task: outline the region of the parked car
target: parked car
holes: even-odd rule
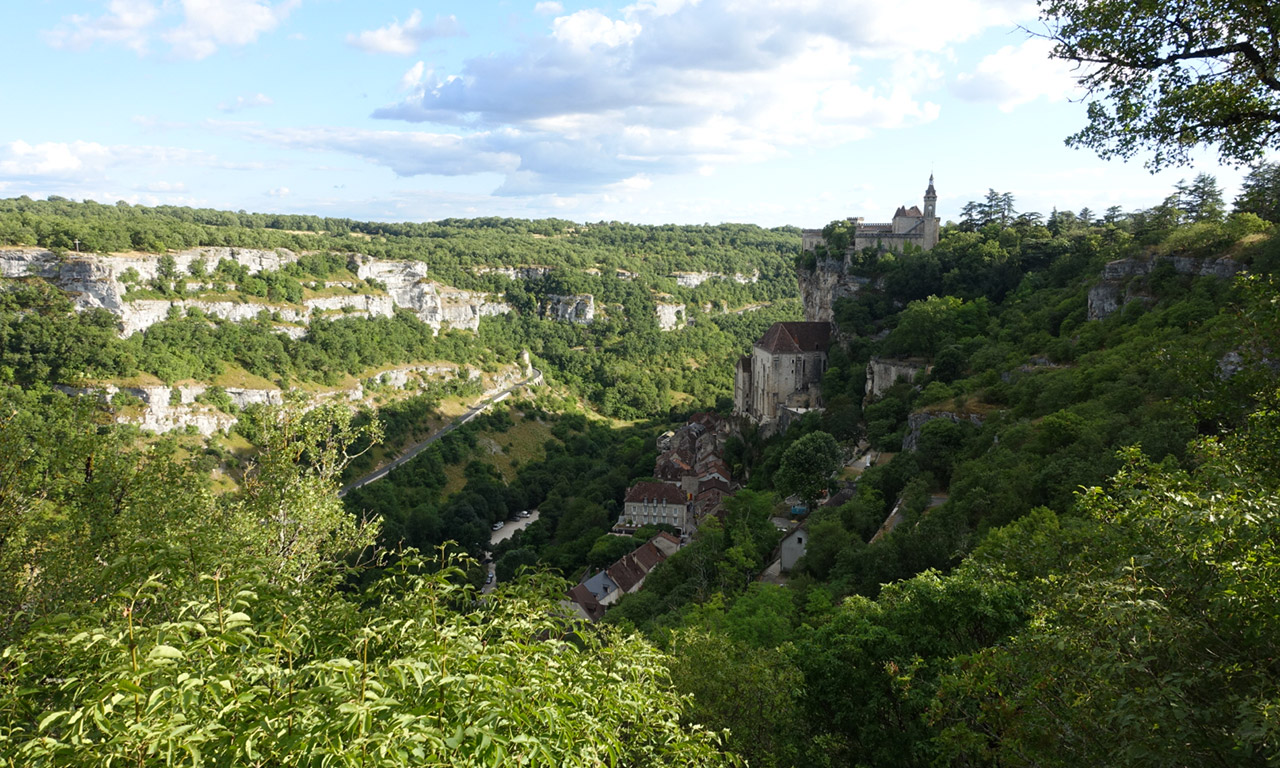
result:
[[[497,531],[503,528],[505,524],[505,521],[498,521],[492,525],[492,530]]]
[[[490,584],[494,582],[495,578],[495,574],[491,571],[487,575],[486,584]]]
[[[527,509],[518,513],[518,517],[521,518],[526,518],[530,517],[530,513]]]

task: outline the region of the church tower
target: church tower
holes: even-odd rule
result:
[[[924,250],[928,250],[938,243],[939,237],[939,220],[936,215],[936,204],[937,196],[934,186],[933,174],[931,173],[928,186],[924,196],[924,236],[921,244]]]

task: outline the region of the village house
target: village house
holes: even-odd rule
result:
[[[625,498],[623,510],[614,530],[633,531],[647,525],[667,524],[675,527],[683,533],[687,533],[692,529],[687,494],[675,485],[661,482],[646,481],[638,483],[632,487]]]
[[[607,568],[592,575],[569,591],[567,602],[579,617],[595,622],[624,594],[629,594],[639,590],[648,574],[659,564],[676,552],[681,546],[679,539],[666,532],[660,532],[635,550],[625,555]]]

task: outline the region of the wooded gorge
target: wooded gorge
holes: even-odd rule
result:
[[[265,317],[242,323],[183,311],[125,338],[106,310],[75,311],[69,294],[37,276],[10,278],[0,299],[0,760],[9,765],[622,765],[885,766],[1274,765],[1280,752],[1277,521],[1280,511],[1280,402],[1275,345],[1280,338],[1280,246],[1274,213],[1244,195],[1231,215],[1206,178],[1144,212],[1018,214],[1013,197],[992,192],[927,251],[800,254],[798,232],[743,226],[665,227],[487,219],[404,224],[26,199],[0,201],[0,243],[75,253],[224,246],[298,251],[296,263],[257,275],[223,270],[226,291],[289,304],[336,281],[358,283],[347,256],[423,261],[433,281],[501,295],[514,311],[480,319],[477,331],[433,329],[402,308],[389,317],[319,317],[294,339]],[[743,424],[726,444],[725,463],[743,487],[597,624],[572,619],[562,604],[565,588],[645,542],[658,528],[612,536],[627,487],[654,474],[655,438],[699,410],[731,415],[732,365],[773,322],[800,317],[795,275],[838,266],[865,287],[831,306],[838,331],[821,384],[825,408],[768,437]],[[54,387],[144,378],[214,386],[233,373],[302,392],[359,378],[374,397],[357,409],[330,400],[241,407],[229,433],[153,435],[116,420],[131,404],[70,395]],[[338,485],[366,471],[373,447],[394,453],[482,386],[460,375],[404,392],[375,380],[389,366],[446,362],[493,375],[526,352],[550,384],[499,403],[383,479],[338,498]],[[821,498],[802,516],[807,551],[785,579],[760,580],[778,545],[802,453],[835,444],[838,470],[816,479]],[[591,324],[558,321],[539,312],[547,297],[590,293],[603,311]],[[490,526],[534,508],[539,520],[492,548],[499,585],[483,591]],[[921,372],[867,397],[870,362],[909,359]],[[209,274],[139,279],[133,291],[195,296]],[[684,304],[681,326],[660,331],[658,301]],[[478,267],[545,269],[512,277]]]

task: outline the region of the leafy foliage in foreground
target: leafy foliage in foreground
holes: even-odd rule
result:
[[[638,638],[593,631],[580,633],[554,611],[559,584],[552,581],[508,587],[479,604],[458,567],[404,558],[365,593],[353,598],[323,584],[300,590],[284,589],[251,573],[230,577],[207,576],[181,596],[157,578],[108,599],[98,610],[42,624],[4,654],[0,667],[0,757],[26,765],[393,766],[475,766],[722,765],[713,734],[680,723],[681,701],[665,687],[666,674],[658,652]],[[170,620],[147,622],[132,617],[140,603],[173,602],[176,607]]]
[[[83,401],[70,401],[57,394],[0,390],[10,416],[0,424],[0,598],[5,646],[0,653],[0,765],[47,766],[358,766],[455,765],[476,766],[723,765],[733,760],[718,750],[718,737],[681,720],[687,704],[671,689],[661,654],[638,637],[581,628],[557,606],[563,583],[548,580],[511,584],[480,600],[463,573],[475,564],[465,559],[424,560],[408,550],[391,557],[368,548],[376,529],[344,513],[334,484],[354,434],[348,410],[262,411],[258,428],[266,449],[240,492],[214,498],[205,478],[163,446],[137,450]]]

